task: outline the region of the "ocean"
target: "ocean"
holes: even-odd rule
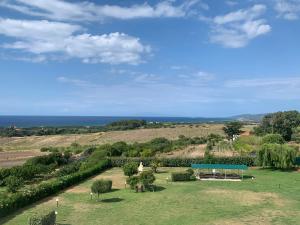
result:
[[[49,127],[76,126],[96,126],[105,125],[115,121],[133,119],[141,120],[145,120],[148,122],[168,122],[185,123],[220,122],[226,120],[221,118],[200,118],[178,117],[125,117],[119,116],[121,117],[109,116],[0,116],[0,127],[6,127],[13,126],[26,128],[27,127],[42,127],[40,126]]]

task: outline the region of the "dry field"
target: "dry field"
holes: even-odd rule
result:
[[[82,145],[100,144],[117,142],[118,141],[124,141],[129,143],[138,142],[145,142],[158,137],[164,137],[170,139],[176,139],[180,135],[184,135],[188,137],[202,136],[206,136],[211,133],[223,134],[222,127],[224,126],[221,124],[204,124],[200,125],[195,125],[191,126],[185,125],[180,125],[173,128],[144,129],[121,131],[102,132],[90,134],[68,135],[35,136],[27,137],[0,138],[0,147],[5,151],[23,151],[28,150],[39,151],[41,147],[58,146],[69,146],[71,143],[76,142]]]
[[[81,145],[88,145],[109,143],[113,143],[119,141],[124,141],[129,143],[138,142],[146,142],[154,138],[163,137],[170,139],[177,139],[180,134],[189,137],[202,136],[206,136],[211,133],[214,133],[224,135],[222,130],[223,124],[201,124],[199,125],[179,125],[173,128],[144,129],[121,131],[117,131],[94,133],[90,134],[68,135],[35,136],[27,137],[0,138],[0,148],[4,152],[0,152],[0,167],[9,167],[23,164],[28,158],[41,155],[40,149],[43,147],[56,146],[56,147],[63,146],[68,146],[75,142],[79,143]],[[199,145],[197,146],[191,146],[184,149],[161,156],[174,157],[198,157],[204,155],[204,145]],[[229,155],[233,152],[216,152],[215,155]],[[243,130],[248,131],[252,129],[252,126],[246,126]]]

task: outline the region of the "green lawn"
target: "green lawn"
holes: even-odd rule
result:
[[[101,196],[102,201],[90,200],[89,189],[92,179],[85,182],[62,193],[58,196],[60,203],[58,210],[58,223],[62,225],[90,225],[145,224],[179,225],[188,224],[290,224],[300,224],[300,172],[286,172],[251,169],[246,174],[255,176],[255,180],[247,179],[241,182],[201,181],[170,183],[166,183],[166,177],[170,176],[170,171],[181,170],[185,168],[163,168],[161,173],[156,175],[157,179],[156,184],[161,187],[158,192],[135,193],[128,189],[124,189],[124,177],[120,168],[115,168],[105,172],[97,177],[113,178],[114,187],[119,189]],[[4,220],[0,220],[0,224],[19,225],[26,225],[29,217],[32,213],[56,208],[55,196],[33,206],[29,207]]]

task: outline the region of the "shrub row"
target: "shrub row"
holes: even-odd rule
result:
[[[76,172],[76,173],[59,178],[53,181],[49,181],[41,184],[36,187],[33,187],[28,190],[23,192],[19,192],[8,197],[4,199],[0,202],[0,217],[6,216],[18,209],[33,203],[44,198],[52,195],[57,193],[66,188],[76,184],[82,181],[91,176],[103,171],[103,170],[111,167],[111,163],[110,160],[102,160],[95,166],[90,168],[83,171]]]
[[[44,215],[36,215],[30,218],[29,223],[29,225],[55,225],[56,223],[56,216],[55,211],[51,211],[51,212]]]
[[[175,172],[171,173],[171,179],[173,182],[180,181],[189,181],[191,180],[191,176],[190,173],[189,173],[186,171],[182,172]]]
[[[138,162],[136,163],[143,162],[144,167],[145,166],[150,166],[151,162],[157,161],[159,162],[161,166],[170,167],[190,167],[192,163],[193,164],[201,164],[205,163],[214,164],[243,164],[249,166],[254,166],[255,164],[255,158],[246,156],[242,157],[238,156],[236,157],[220,157],[200,158],[135,158],[115,157],[111,158],[111,162],[113,167],[121,167],[125,164],[131,162]]]

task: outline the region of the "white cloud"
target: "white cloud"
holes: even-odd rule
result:
[[[271,87],[278,86],[286,88],[287,86],[290,87],[299,87],[300,85],[300,78],[296,77],[287,77],[283,78],[269,78],[261,79],[263,78],[257,79],[248,79],[234,80],[230,80],[225,83],[225,86],[231,88],[239,88],[250,87],[248,88],[257,87]]]
[[[227,14],[222,16],[217,16],[210,20],[212,28],[212,30],[210,38],[211,42],[220,44],[225,47],[234,48],[238,48],[246,46],[249,42],[251,40],[257,37],[265,34],[271,31],[271,27],[264,19],[260,18],[266,10],[266,6],[258,4],[250,8],[236,11]]]
[[[208,6],[198,0],[188,0],[179,5],[174,5],[172,1],[162,1],[153,6],[152,6],[147,3],[141,4],[136,4],[128,7],[115,5],[98,5],[88,1],[80,2],[72,2],[60,0],[3,0],[0,4],[0,6],[12,9],[28,15],[43,17],[49,19],[65,21],[63,20],[74,21],[91,21],[102,20],[106,18],[121,19],[149,18],[170,17],[183,17],[188,15],[191,10],[191,7],[199,2],[200,7],[207,8]]]
[[[137,64],[142,62],[142,56],[150,52],[151,50],[149,46],[142,44],[138,38],[127,35],[123,33],[114,33],[99,35],[93,35],[86,33],[78,33],[83,29],[79,26],[60,22],[50,22],[45,20],[39,21],[25,20],[3,19],[0,18],[0,34],[17,39],[16,41],[11,43],[6,43],[1,46],[4,48],[21,50],[28,53],[39,55],[59,54],[71,58],[78,58],[87,63],[101,63],[118,64],[122,63],[133,64]]]
[[[299,19],[300,11],[300,1],[298,0],[276,0],[275,9],[278,12],[279,16],[280,17],[281,17],[288,20],[295,20]]]

